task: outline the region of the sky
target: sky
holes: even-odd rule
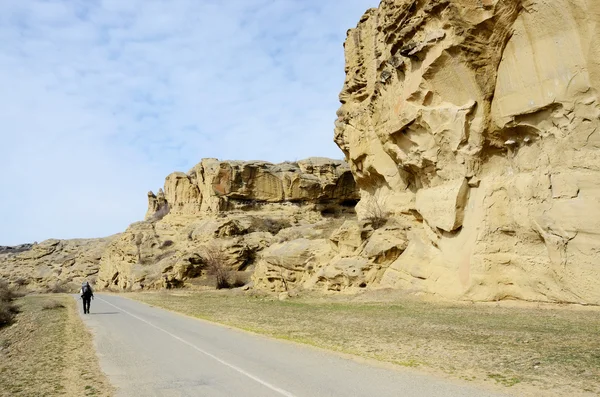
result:
[[[0,27],[0,208],[0,245],[12,245],[54,238],[82,238],[101,237],[124,231],[129,224],[143,219],[147,206],[147,192],[162,187],[166,176],[173,171],[187,171],[204,157],[235,160],[291,161],[313,156],[344,158],[342,153],[333,142],[333,125],[339,105],[338,95],[344,80],[343,44],[347,29],[354,27],[367,9],[378,5],[379,0],[1,0]]]

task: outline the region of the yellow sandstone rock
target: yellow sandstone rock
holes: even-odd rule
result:
[[[51,291],[75,293],[80,289],[82,282],[86,280],[94,284],[96,280],[100,265],[100,260],[106,248],[117,236],[99,239],[46,240],[38,244],[29,245],[17,250],[0,250],[0,273],[1,277],[15,287],[38,292],[47,292]]]
[[[408,245],[374,285],[435,294],[445,298],[483,300],[516,299],[600,304],[600,146],[598,90],[600,86],[600,4],[583,0],[435,0],[429,1],[383,0],[379,8],[367,11],[356,28],[349,31],[345,45],[347,77],[340,98],[342,103],[336,123],[335,140],[345,154],[362,194],[357,210],[360,219],[368,219],[375,202],[393,220],[405,227]]]
[[[168,288],[180,286],[189,279],[206,277],[208,270],[202,254],[208,249],[219,251],[219,259],[228,270],[236,272],[244,281],[253,277],[256,287],[271,291],[284,291],[286,282],[289,286],[301,285],[305,263],[294,257],[296,250],[287,251],[293,247],[306,246],[306,255],[314,255],[316,251],[324,251],[313,260],[316,266],[326,261],[331,250],[326,239],[346,218],[354,216],[354,207],[358,199],[357,189],[348,165],[342,161],[319,158],[311,158],[306,160],[276,164],[260,161],[219,161],[215,159],[204,159],[187,173],[172,173],[166,178],[164,188],[156,194],[150,192],[148,210],[145,221],[132,224],[122,235],[108,246],[100,262],[99,282],[102,288],[128,289]],[[283,260],[275,260],[273,254],[282,245]],[[319,238],[321,249],[313,247]]]

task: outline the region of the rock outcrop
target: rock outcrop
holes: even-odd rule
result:
[[[305,160],[275,164],[262,161],[220,161],[216,159],[204,159],[187,173],[178,172],[170,174],[165,181],[164,192],[160,189],[158,195],[149,192],[149,207],[146,219],[154,218],[164,208],[169,207],[169,212],[182,215],[193,215],[231,211],[257,209],[268,204],[282,203],[308,205],[318,205],[324,209],[329,205],[354,206],[358,199],[354,179],[347,164],[342,161],[320,158],[310,158]]]
[[[121,236],[109,245],[101,260],[99,283],[102,288],[129,289],[166,288],[181,286],[185,282],[201,282],[208,273],[205,255],[208,250],[219,252],[219,259],[244,282],[249,281],[257,268],[261,269],[271,252],[279,245],[304,239],[326,239],[344,220],[355,216],[354,207],[359,198],[355,183],[348,165],[341,161],[319,158],[311,158],[306,160],[276,164],[260,161],[219,161],[215,159],[204,159],[187,173],[173,173],[166,177],[164,188],[157,193],[148,192],[148,210],[145,221],[132,224]],[[263,283],[263,278],[256,276],[257,284],[273,289],[282,281],[278,272],[278,281],[272,279]]]
[[[342,161],[311,157],[303,161],[274,164],[262,161],[219,161],[215,159],[204,159],[187,173],[175,172],[166,177],[164,189],[148,193],[148,210],[144,221],[133,223],[124,233],[106,239],[86,240],[48,240],[38,244],[0,248],[0,274],[12,284],[31,291],[76,290],[82,280],[87,279],[101,289],[131,290],[179,287],[188,284],[209,285],[207,278],[210,268],[206,254],[212,251],[226,271],[235,274],[235,283],[248,284],[257,269],[256,283],[268,290],[276,290],[286,282],[278,270],[276,279],[271,278],[269,265],[277,248],[302,245],[305,240],[318,243],[323,254],[314,266],[319,269],[334,255],[327,240],[347,219],[355,218],[354,208],[360,197],[349,166]],[[305,255],[315,255],[313,250]]]
[[[0,274],[10,285],[25,290],[39,292],[76,292],[85,280],[95,283],[100,265],[100,259],[109,243],[119,236],[112,236],[107,238],[95,239],[82,239],[64,240],[50,239],[37,244],[25,244],[15,247],[8,247],[0,252]]]
[[[429,293],[451,299],[485,300],[512,299],[600,304],[600,143],[598,90],[600,86],[600,3],[581,0],[383,0],[378,8],[367,11],[356,28],[349,31],[345,45],[347,78],[340,96],[341,105],[336,123],[335,140],[345,154],[362,195],[356,210],[361,220],[372,220],[374,211],[404,232],[398,238],[387,238],[388,230],[377,229],[383,240],[404,242],[394,249],[397,254],[373,285]],[[360,257],[370,242],[363,235],[350,257]]]

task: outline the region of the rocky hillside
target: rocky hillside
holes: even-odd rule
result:
[[[280,164],[205,159],[186,173],[173,173],[166,178],[164,189],[148,194],[147,217],[113,238],[93,241],[48,241],[35,246],[0,250],[0,272],[13,282],[41,288],[96,276],[100,288],[127,289],[167,288],[203,282],[212,252],[249,287],[280,293],[303,289],[352,292],[365,288],[391,288],[456,300],[494,301],[503,299],[600,304],[600,107],[597,96],[600,83],[600,3],[582,0],[383,0],[378,8],[367,11],[345,42],[346,74],[334,137],[349,163],[318,158]]]
[[[219,161],[215,159],[205,159],[187,173],[173,173],[166,178],[164,189],[155,194],[148,192],[148,211],[145,221],[133,224],[117,239],[110,244],[102,257],[98,283],[102,288],[133,289],[175,287],[193,279],[203,279],[207,272],[205,256],[207,250],[218,252],[219,258],[245,282],[253,278],[258,288],[277,290],[286,283],[290,288],[301,280],[287,280],[287,270],[271,265],[269,253],[281,246],[295,262],[321,259],[315,247],[328,246],[328,238],[346,219],[355,217],[354,207],[358,199],[356,186],[348,165],[341,161],[319,158],[313,158],[302,161],[276,164],[264,162]],[[300,251],[288,252],[291,246],[301,246]],[[323,261],[318,264],[323,267],[327,262]]]
[[[0,274],[1,278],[17,288],[31,291],[44,292],[52,291],[63,292],[76,292],[84,280],[95,280],[99,271],[100,259],[107,246],[116,236],[106,238],[62,240],[50,239],[38,244],[25,244],[14,247],[1,247],[0,252]]]
[[[260,161],[245,162],[204,159],[187,173],[173,173],[166,178],[164,188],[148,194],[148,211],[145,220],[132,224],[124,233],[105,239],[81,240],[48,240],[38,244],[26,244],[16,247],[3,247],[0,253],[0,275],[15,286],[34,291],[76,290],[83,279],[91,280],[99,289],[134,290],[179,287],[187,283],[204,283],[208,272],[206,255],[211,252],[238,278],[237,283],[246,284],[254,277],[257,287],[276,291],[294,287],[300,280],[292,280],[289,273],[278,265],[271,265],[269,252],[291,246],[296,247],[294,252],[286,253],[288,259],[306,265],[310,259],[318,268],[327,264],[325,260],[334,256],[329,247],[329,236],[348,219],[355,218],[354,208],[359,198],[354,180],[347,163],[318,157],[300,161],[276,164]],[[317,246],[328,249],[313,252]]]
[[[362,199],[357,208],[359,218],[368,218],[374,206],[382,209],[391,222],[400,225],[406,244],[401,254],[385,270],[378,285],[424,292],[452,299],[494,300],[516,299],[600,304],[600,143],[598,90],[600,86],[600,3],[581,0],[393,0],[383,0],[379,8],[367,11],[355,29],[350,30],[345,44],[346,76],[334,137],[352,168]],[[349,255],[359,256],[360,248]]]

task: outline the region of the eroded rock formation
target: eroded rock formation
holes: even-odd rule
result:
[[[346,156],[363,197],[356,208],[360,219],[370,219],[375,206],[404,231],[405,250],[386,268],[376,285],[420,291],[452,299],[496,300],[508,298],[600,304],[600,146],[598,89],[600,85],[600,3],[581,0],[383,0],[379,8],[367,11],[356,28],[349,31],[345,46],[347,76],[340,98],[342,103],[336,123],[335,140]]]
[[[287,283],[279,269],[273,279],[272,272],[264,268],[272,251],[284,243],[317,240],[328,247],[327,237],[346,220],[355,216],[354,207],[359,198],[354,180],[347,164],[341,161],[319,158],[311,158],[306,160],[276,164],[260,161],[219,161],[215,159],[204,159],[187,173],[173,173],[166,178],[164,188],[156,194],[148,193],[148,210],[145,221],[132,224],[119,238],[109,245],[102,258],[99,279],[101,287],[121,289],[165,288],[180,286],[193,279],[201,281],[208,270],[202,254],[208,249],[217,250],[229,269],[237,272],[242,282],[249,281],[257,268],[257,284],[269,290],[277,290],[277,285]]]
[[[43,292],[55,291],[60,292],[75,292],[80,288],[82,281],[87,280],[94,283],[97,277],[100,265],[100,259],[107,246],[116,236],[106,238],[96,239],[82,239],[64,240],[50,239],[37,244],[26,244],[16,247],[8,247],[0,252],[0,276],[11,285],[24,290]]]
[[[166,205],[170,207],[170,212],[175,214],[192,215],[230,211],[256,209],[267,204],[288,203],[298,203],[304,205],[347,205],[353,207],[357,200],[355,182],[347,164],[342,161],[320,158],[310,158],[305,160],[275,164],[263,161],[220,161],[216,159],[204,159],[187,173],[178,172],[170,174],[165,181],[164,194],[161,189],[157,196],[150,192],[147,218],[152,217]]]

